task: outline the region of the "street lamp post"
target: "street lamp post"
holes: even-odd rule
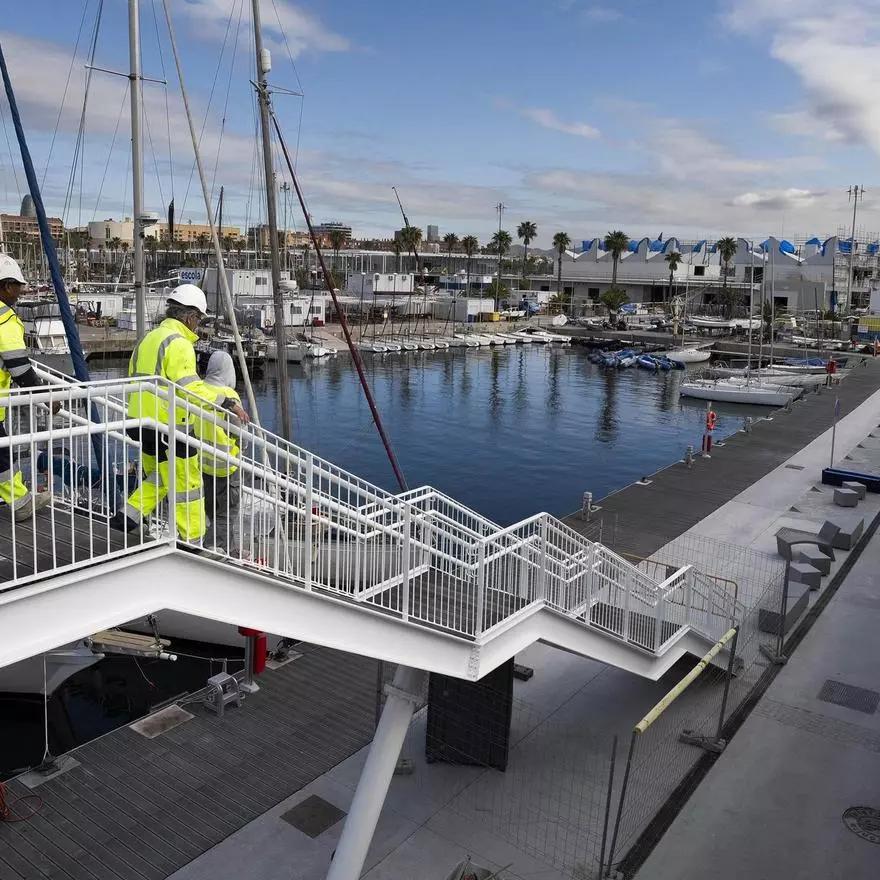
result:
[[[503,213],[506,207],[501,201],[495,206],[499,216],[498,239],[498,277],[496,287],[494,302],[494,310],[496,313],[499,309],[499,302],[501,285],[503,252],[501,238],[503,217]]]
[[[855,185],[848,188],[848,197],[853,205],[853,213],[850,246],[847,285],[847,300],[846,304],[847,308],[852,308],[852,290],[854,263],[854,258],[856,246],[855,239],[855,233],[857,209],[859,200],[863,198],[865,190],[863,186]]]

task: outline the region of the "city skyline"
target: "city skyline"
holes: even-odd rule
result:
[[[305,99],[278,93],[274,102],[314,217],[345,217],[361,237],[384,238],[401,223],[391,186],[397,186],[412,224],[488,239],[498,224],[493,205],[504,202],[506,229],[527,218],[538,223],[537,247],[547,248],[554,231],[566,230],[574,237],[607,229],[673,228],[682,236],[758,235],[765,229],[833,233],[850,215],[846,189],[858,181],[868,189],[859,211],[862,226],[880,228],[871,172],[880,148],[880,118],[872,100],[880,75],[870,58],[880,39],[880,9],[874,0],[842,0],[831,17],[816,0],[680,0],[673,14],[647,14],[637,0],[622,0],[612,7],[576,0],[552,0],[536,7],[525,0],[507,1],[504,14],[455,0],[440,13],[389,0],[380,14],[350,0],[329,6],[316,1],[263,0],[263,18],[276,87],[305,92]],[[82,102],[87,47],[97,0],[63,4],[37,0],[10,8],[0,34],[49,210],[71,226],[131,212],[125,78],[93,73],[81,173],[68,189]],[[262,221],[251,88],[250,4],[245,0],[172,0],[171,7],[198,125],[204,122],[203,157],[216,188],[226,187],[225,222],[246,228]],[[147,207],[163,215],[173,194],[179,223],[205,221],[160,8],[144,1],[141,16],[145,76],[168,79],[168,87],[144,83]],[[106,4],[94,64],[126,72],[125,4]],[[0,195],[11,205],[23,194],[23,177],[5,107],[3,123],[12,148],[0,139]],[[305,228],[292,195],[279,204],[290,228]],[[448,48],[433,65],[422,44],[429,38]]]

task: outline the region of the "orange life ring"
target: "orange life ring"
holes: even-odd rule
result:
[[[706,426],[707,430],[711,432],[716,428],[717,424],[717,416],[715,412],[711,410],[709,410],[706,415]]]

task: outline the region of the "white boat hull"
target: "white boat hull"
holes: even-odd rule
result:
[[[663,352],[659,352],[658,355],[678,362],[687,364],[692,363],[700,363],[708,361],[711,357],[711,352],[705,349],[689,348],[680,348]]]
[[[50,695],[69,678],[80,671],[91,666],[103,658],[104,654],[96,653],[87,647],[74,644],[0,668],[0,692],[6,693],[42,695],[44,691],[44,655],[46,660],[45,677],[46,694]]]
[[[800,396],[801,390],[786,386],[765,384],[755,381],[722,379],[717,381],[709,380],[699,380],[692,382],[684,382],[680,385],[679,392],[681,396],[712,401],[718,403],[734,403],[780,407],[785,405],[795,397]]]

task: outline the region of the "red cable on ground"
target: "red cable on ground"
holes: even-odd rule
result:
[[[277,119],[273,111],[271,116],[288,169],[320,264],[326,285],[335,307],[346,342],[351,352],[360,383],[364,392],[378,432],[401,490],[405,492],[408,487],[387,434],[367,380],[359,352],[353,342],[347,320],[340,306],[331,282],[321,249],[312,225],[311,220]]]
[[[20,796],[13,799],[9,800],[7,795],[8,791],[7,787],[4,783],[0,782],[0,822],[5,822],[10,823],[26,821],[36,815],[43,805],[42,799],[37,794],[29,794]],[[29,813],[16,815],[15,806],[28,801],[35,801],[36,805],[32,807],[28,807]]]

